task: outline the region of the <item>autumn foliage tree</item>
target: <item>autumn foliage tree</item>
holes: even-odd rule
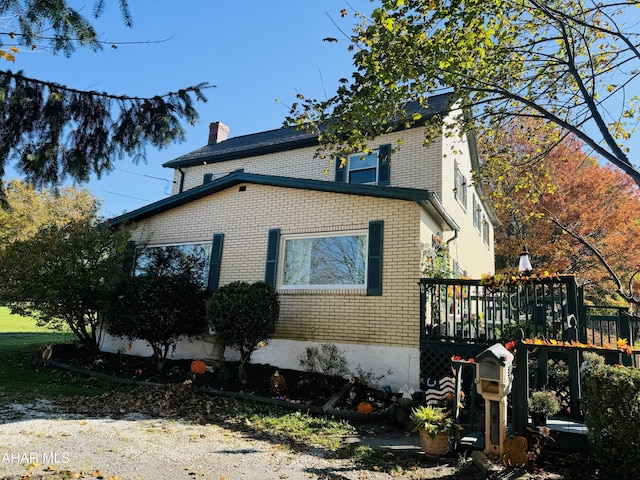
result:
[[[325,126],[320,139],[323,144],[339,152],[362,151],[370,140],[396,125],[417,119],[407,115],[406,104],[412,100],[428,106],[430,95],[450,91],[460,108],[457,120],[464,130],[495,131],[516,116],[536,118],[552,123],[578,138],[599,157],[617,166],[640,184],[640,172],[629,156],[629,141],[639,117],[637,94],[640,68],[639,36],[630,19],[637,15],[638,1],[527,0],[516,2],[497,0],[380,0],[369,16],[357,12],[352,34],[347,37],[349,50],[353,51],[354,71],[350,79],[344,79],[334,96],[319,101],[299,95],[299,101],[293,105],[289,123],[302,126]],[[428,139],[441,134],[440,127],[426,131]]]
[[[496,150],[492,144],[488,150],[498,152],[485,167],[482,177],[487,185],[503,228],[496,230],[496,261],[498,270],[513,271],[523,246],[527,246],[532,253],[536,269],[575,274],[581,282],[587,281],[594,287],[588,291],[595,299],[612,298],[611,293],[618,290],[611,272],[617,272],[626,282],[637,267],[636,253],[640,247],[640,193],[630,177],[614,167],[601,165],[591,156],[586,153],[584,143],[571,135],[563,135],[561,130],[538,121],[530,119],[515,121],[492,138],[481,141],[481,147],[490,141],[502,147]]]
[[[535,118],[562,131],[556,138],[557,143],[568,135],[582,142],[586,151],[596,159],[613,164],[640,186],[640,171],[630,143],[640,117],[639,111],[640,52],[636,22],[639,1],[524,0],[519,2],[474,0],[380,0],[369,16],[356,13],[356,23],[347,39],[349,48],[353,53],[354,71],[350,79],[345,78],[335,94],[324,100],[316,100],[299,95],[287,120],[289,124],[317,131],[324,149],[318,154],[341,161],[353,151],[366,151],[369,140],[381,134],[422,119],[407,113],[408,102],[417,102],[427,108],[431,96],[448,91],[453,100],[451,113],[457,121],[450,123],[463,132],[473,132],[478,137],[495,137],[515,118]],[[433,116],[426,125],[425,138],[427,142],[442,135],[453,134],[442,117]],[[640,304],[640,294],[636,299],[614,271],[609,269],[618,293],[629,301]],[[539,181],[534,166],[527,177],[531,186]],[[500,155],[501,144],[494,143],[495,153],[489,156],[489,162]],[[593,247],[592,253],[598,257],[600,251]],[[540,154],[529,162],[541,160]]]
[[[15,179],[4,185],[7,202],[6,208],[0,210],[0,249],[12,242],[23,240],[34,236],[41,227],[48,226],[56,226],[60,227],[68,223],[89,217],[97,210],[98,201],[88,190],[67,186],[54,190],[45,189],[37,190],[32,186],[19,180]]]

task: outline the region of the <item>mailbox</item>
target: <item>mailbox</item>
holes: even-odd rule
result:
[[[507,396],[510,392],[512,387],[512,371],[514,355],[501,344],[495,344],[484,351],[476,357],[476,390],[485,399],[485,453],[491,457],[501,457],[506,439],[507,415]]]
[[[495,344],[484,351],[476,357],[477,370],[476,375],[477,391],[485,398],[490,398],[498,400],[510,393],[512,385],[512,367],[514,356],[502,344]]]

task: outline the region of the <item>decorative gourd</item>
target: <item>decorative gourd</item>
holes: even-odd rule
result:
[[[206,365],[204,361],[200,360],[194,360],[191,364],[191,372],[195,374],[204,374],[206,371]]]
[[[43,348],[42,355],[43,360],[49,360],[52,358],[53,352],[53,345],[49,344],[48,344]]]
[[[511,467],[524,467],[528,465],[529,458],[527,454],[528,442],[525,437],[519,436],[505,439],[504,444],[504,451],[501,457],[501,462],[504,466]]]
[[[278,395],[283,394],[286,390],[286,381],[284,377],[280,375],[279,371],[275,371],[275,373],[270,377],[269,382],[272,392]]]
[[[357,411],[363,414],[371,413],[373,411],[373,407],[371,403],[367,402],[360,402],[357,407]]]

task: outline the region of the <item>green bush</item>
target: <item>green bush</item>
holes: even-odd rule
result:
[[[207,303],[207,312],[209,324],[220,342],[239,351],[241,357],[238,372],[240,382],[246,383],[246,365],[249,361],[252,352],[262,344],[266,343],[274,332],[279,315],[279,302],[277,292],[268,284],[264,282],[258,282],[251,284],[244,282],[234,282],[223,286],[216,290]]]
[[[640,369],[627,368],[617,365],[613,367],[591,359],[585,365],[582,374],[582,393],[585,418],[588,429],[588,436],[592,453],[601,466],[601,478],[634,479],[638,477],[637,468],[640,463]]]
[[[114,292],[113,300],[107,312],[108,319],[107,330],[113,335],[122,337],[143,339],[149,343],[153,351],[153,357],[159,371],[162,371],[169,355],[175,350],[178,339],[183,335],[191,336],[204,333],[207,327],[204,292],[200,284],[187,276],[142,275],[130,278],[122,283]]]

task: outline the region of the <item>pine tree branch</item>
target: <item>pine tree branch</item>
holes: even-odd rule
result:
[[[112,169],[114,160],[126,156],[132,156],[134,161],[145,160],[147,144],[162,149],[171,143],[184,141],[183,121],[194,125],[199,117],[193,105],[194,101],[207,101],[203,90],[214,86],[205,83],[161,95],[142,97],[110,94],[105,92],[85,91],[54,83],[25,77],[20,72],[0,71],[0,178],[7,161],[15,161],[18,169],[25,173],[26,180],[37,185],[56,185],[69,177],[81,182],[87,181],[91,174],[99,175]]]

